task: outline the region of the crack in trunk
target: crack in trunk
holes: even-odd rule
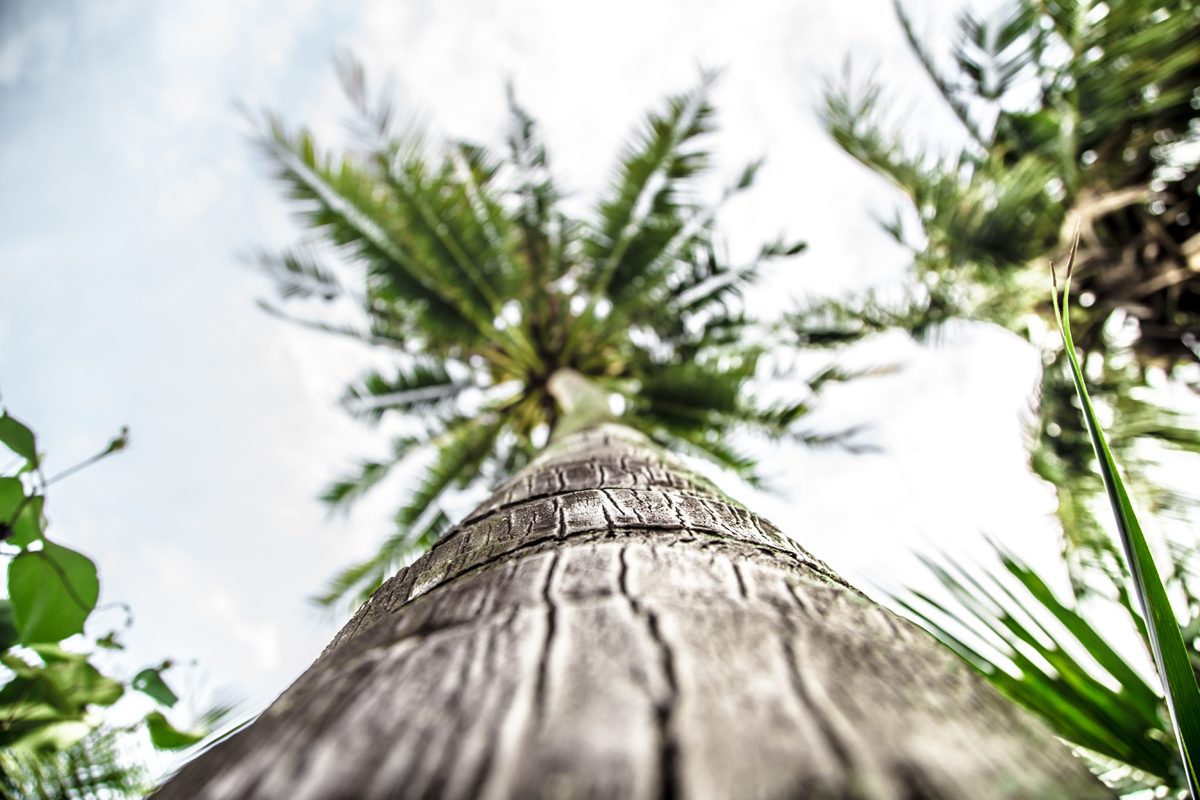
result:
[[[659,743],[659,757],[660,797],[672,800],[680,796],[679,751],[674,732],[674,711],[678,698],[678,684],[672,651],[661,632],[657,615],[648,609],[643,604],[630,590],[628,584],[628,574],[627,547],[622,546],[619,551],[620,569],[618,579],[618,588],[634,615],[642,621],[649,638],[658,654],[666,696],[656,697],[650,693]]]
[[[554,553],[551,559],[541,593],[546,610],[545,617],[546,630],[539,662],[534,696],[535,700],[534,718],[541,719],[544,715],[546,704],[546,697],[550,670],[549,666],[553,649],[557,623],[557,608],[552,593],[552,585],[560,557],[559,553]]]

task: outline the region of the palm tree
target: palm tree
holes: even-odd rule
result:
[[[1183,415],[1147,390],[1159,374],[1199,389],[1200,249],[1197,157],[1200,68],[1200,6],[1190,0],[1009,0],[987,17],[961,15],[950,65],[942,67],[898,2],[896,10],[909,44],[963,128],[964,147],[952,155],[934,155],[887,128],[883,86],[847,80],[827,92],[824,113],[832,137],[851,155],[900,188],[911,208],[885,227],[912,252],[911,276],[900,303],[871,296],[811,307],[792,320],[812,343],[841,343],[897,326],[924,338],[952,318],[1001,325],[1043,349],[1045,366],[1030,441],[1031,469],[1055,486],[1075,602],[1057,599],[1041,577],[1000,546],[1005,581],[974,577],[966,566],[929,563],[957,603],[949,604],[921,594],[901,599],[919,618],[1011,697],[1048,720],[1059,734],[1127,770],[1109,773],[1133,786],[1185,785],[1155,691],[1097,633],[1081,602],[1112,602],[1135,626],[1142,624],[1129,599],[1123,563],[1095,512],[1104,493],[1060,343],[1055,337],[1047,265],[1080,232],[1076,277],[1081,305],[1071,316],[1083,320],[1077,341],[1089,370],[1094,392],[1112,415],[1112,442],[1145,504],[1165,521],[1186,518],[1198,499],[1154,484],[1144,474],[1164,446],[1188,453],[1200,452],[1200,437]],[[1170,543],[1170,576],[1190,629],[1200,620],[1193,535]],[[1070,653],[1087,653],[1093,666],[1081,667]],[[906,230],[904,218],[918,220],[919,231]]]
[[[410,543],[442,534],[430,550],[378,587],[316,663],[254,725],[185,767],[159,797],[619,797],[732,796],[901,797],[1106,796],[1106,791],[1037,723],[1015,710],[928,636],[874,604],[775,528],[682,464],[655,440],[746,470],[748,463],[723,442],[740,427],[786,437],[806,404],[762,407],[748,390],[765,345],[733,301],[755,268],[725,266],[713,241],[714,206],[701,205],[693,185],[709,159],[699,143],[712,123],[706,80],[653,114],[624,153],[611,190],[586,220],[566,216],[529,116],[519,110],[506,164],[479,147],[453,144],[440,151],[390,132],[390,113],[367,113],[377,143],[358,156],[334,161],[310,137],[272,121],[267,146],[293,195],[306,202],[308,221],[365,269],[360,305],[370,310],[366,336],[394,344],[407,364],[394,376],[367,377],[348,399],[363,410],[422,411],[435,457],[426,477],[397,516],[399,532],[378,557],[345,576],[335,589],[372,585]],[[446,486],[512,472],[475,511],[449,530],[432,503]],[[310,257],[273,260],[280,274],[333,297],[347,291]],[[446,401],[471,387],[479,398],[470,414]],[[349,69],[350,96],[366,111],[360,71]],[[344,490],[351,495],[389,465],[380,464]],[[765,258],[798,250],[778,243],[762,249]],[[752,167],[729,190],[750,185]]]
[[[753,462],[726,442],[730,431],[747,429],[778,438],[823,441],[827,438],[793,429],[810,402],[764,407],[746,392],[766,352],[736,300],[765,260],[799,254],[804,243],[775,241],[750,264],[731,265],[720,257],[712,232],[720,203],[752,185],[759,163],[749,164],[715,203],[703,204],[693,181],[709,165],[709,154],[697,143],[709,131],[713,112],[705,97],[712,75],[694,92],[672,98],[665,112],[650,118],[620,165],[612,191],[588,223],[566,215],[534,122],[509,93],[512,121],[506,160],[472,144],[456,143],[437,153],[427,137],[410,129],[399,134],[389,103],[370,104],[360,65],[345,60],[339,74],[361,120],[354,130],[362,158],[337,161],[319,151],[307,132],[291,133],[274,117],[261,143],[293,198],[312,203],[303,220],[319,232],[324,245],[310,239],[280,254],[258,253],[285,299],[316,299],[363,320],[360,326],[298,320],[387,349],[395,362],[388,370],[372,370],[345,389],[345,409],[370,424],[398,416],[408,428],[392,440],[389,458],[368,460],[329,486],[323,497],[332,509],[347,509],[406,459],[425,460],[429,470],[395,515],[395,531],[374,556],[341,572],[318,601],[327,605],[348,598],[361,604],[410,555],[430,547],[451,525],[441,501],[455,490],[479,482],[492,485],[525,466],[559,420],[546,382],[559,366],[585,373],[630,406],[629,420],[655,441],[709,458],[754,483]],[[347,256],[366,269],[362,277],[342,277],[329,255]],[[810,382],[814,389],[841,374],[831,369]]]

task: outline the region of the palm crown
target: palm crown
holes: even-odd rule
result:
[[[707,97],[712,75],[651,114],[622,152],[611,187],[583,219],[565,213],[536,124],[510,96],[511,128],[504,156],[461,141],[437,146],[412,129],[398,132],[390,105],[369,103],[361,67],[347,61],[340,72],[357,114],[358,149],[340,157],[323,152],[308,132],[290,130],[271,115],[261,142],[316,238],[281,253],[260,256],[284,297],[350,302],[363,322],[360,328],[313,320],[307,324],[391,349],[394,368],[370,372],[345,390],[346,409],[370,422],[396,412],[420,420],[419,432],[396,437],[387,460],[368,461],[330,487],[323,498],[334,507],[348,505],[377,483],[400,461],[423,450],[433,452],[430,466],[395,516],[396,529],[376,555],[340,573],[319,601],[328,604],[350,595],[362,600],[406,557],[437,539],[449,526],[442,495],[480,480],[498,480],[524,465],[560,419],[546,384],[557,369],[570,368],[625,401],[625,420],[656,440],[708,457],[750,479],[753,464],[725,441],[732,429],[749,428],[771,436],[794,435],[793,423],[808,410],[806,402],[768,406],[754,403],[745,390],[765,351],[738,299],[764,259],[797,254],[803,244],[768,243],[752,263],[733,266],[720,257],[713,224],[722,200],[752,184],[758,164],[750,164],[715,202],[703,203],[695,184],[711,161],[703,142],[715,115]],[[332,254],[358,268],[350,280],[325,260]]]

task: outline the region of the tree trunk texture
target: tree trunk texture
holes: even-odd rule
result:
[[[565,437],[503,487],[425,555],[393,577],[359,610],[312,666],[252,726],[185,766],[156,796],[164,800],[399,798],[1085,798],[1112,796],[1042,724],[1008,702],[926,633],[875,604],[769,523],[740,506],[628,428],[609,424]]]

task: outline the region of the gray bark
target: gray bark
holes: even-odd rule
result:
[[[553,798],[1087,798],[1112,796],[1043,725],[1009,703],[927,634],[875,604],[767,522],[741,507],[626,428],[608,424],[566,437],[493,496],[420,559],[391,579],[358,611],[313,665],[251,727],[184,767],[156,796],[160,798]]]

